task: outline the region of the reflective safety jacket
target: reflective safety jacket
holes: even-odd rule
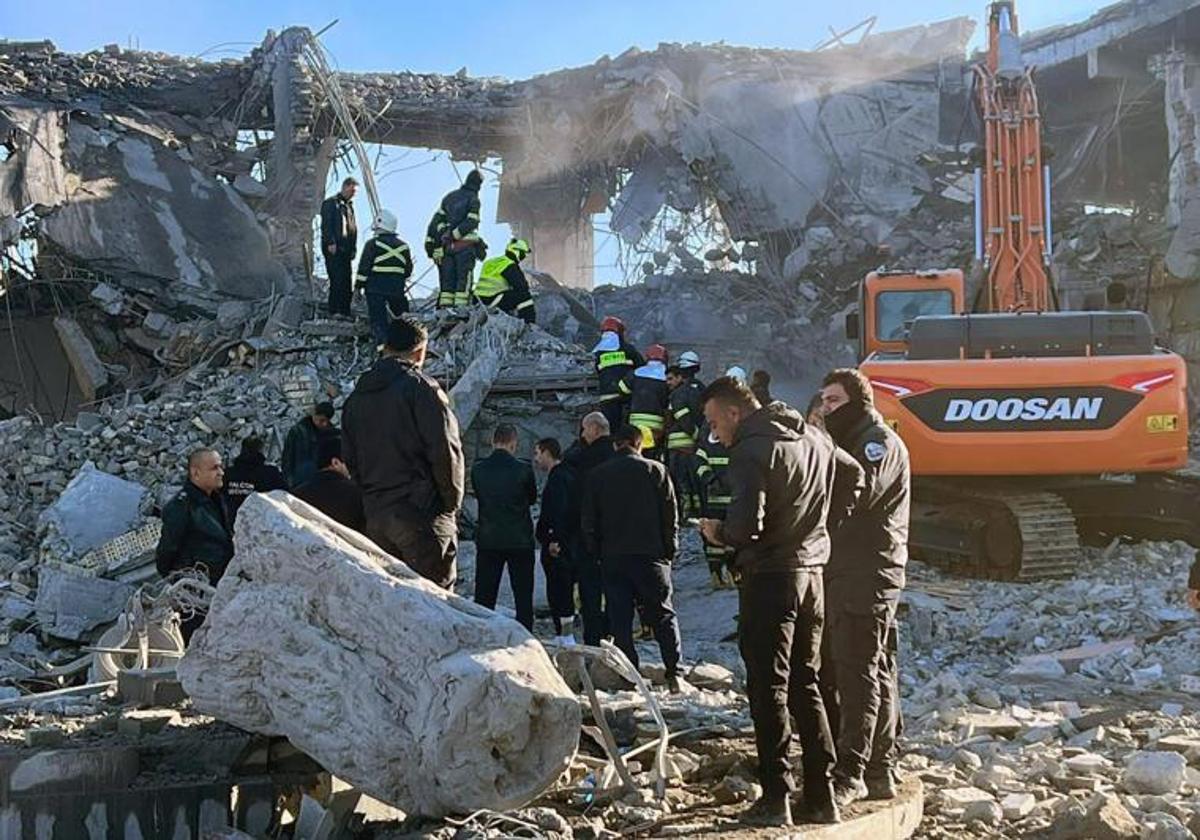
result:
[[[700,487],[702,515],[707,518],[722,519],[732,499],[728,471],[730,461],[728,449],[705,428],[700,439],[696,453],[698,462],[697,475]]]
[[[643,430],[644,446],[657,446],[663,438],[669,402],[669,388],[665,379],[665,366],[662,362],[652,361],[638,368],[620,381],[619,392],[629,398],[629,422]]]
[[[669,410],[668,449],[673,450],[690,451],[696,448],[700,424],[703,419],[703,409],[700,398],[704,386],[693,377],[689,377],[671,392],[669,400]]]
[[[528,322],[536,320],[534,305],[527,280],[519,264],[504,254],[487,260],[482,264],[480,276],[474,287],[475,294],[485,305],[497,307],[504,311],[522,318]],[[513,293],[505,300],[505,295],[509,292]]]
[[[614,332],[605,332],[593,350],[596,371],[598,375],[601,398],[605,400],[620,399],[624,396],[620,390],[620,383],[632,370],[643,365],[644,361],[638,351],[624,341]]]
[[[480,218],[480,202],[478,189],[465,185],[445,195],[427,227],[425,246],[426,254],[432,258],[434,250],[448,246],[454,250],[482,241],[478,229]]]
[[[409,246],[394,233],[388,232],[380,232],[366,243],[362,252],[356,276],[356,285],[363,286],[372,276],[393,277],[405,281],[412,275],[413,266]]]

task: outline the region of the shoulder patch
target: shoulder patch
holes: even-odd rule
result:
[[[881,461],[885,455],[887,450],[885,444],[875,441],[870,441],[865,444],[864,453],[867,460],[873,463]]]

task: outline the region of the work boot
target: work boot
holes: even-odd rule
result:
[[[840,822],[841,818],[839,810],[832,798],[825,798],[821,801],[814,801],[810,798],[806,797],[798,801],[793,811],[797,824],[835,824]]]
[[[868,794],[868,789],[861,778],[848,779],[839,778],[834,781],[834,802],[839,808],[843,808],[852,803],[866,798]]]
[[[739,820],[744,824],[760,827],[789,827],[793,825],[789,798],[785,795],[770,795],[764,794],[740,815]]]
[[[864,779],[867,790],[866,800],[888,800],[895,799],[898,795],[896,778],[892,770],[888,769],[875,774],[868,774]]]
[[[677,674],[669,674],[666,678],[669,693],[673,695],[679,695],[683,693],[683,691],[680,679]]]

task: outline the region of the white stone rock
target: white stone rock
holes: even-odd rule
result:
[[[999,825],[1004,820],[1004,815],[1000,805],[991,800],[971,802],[963,811],[963,821],[968,824],[979,823],[991,826]]]
[[[192,640],[178,673],[197,710],[251,731],[284,736],[331,771],[375,798],[412,813],[430,816],[516,808],[535,798],[567,768],[577,746],[580,706],[540,645],[517,623],[434,586],[363,538],[282,491],[252,496],[239,511],[235,537],[236,554],[217,591],[208,619]]]
[[[1000,805],[1004,818],[1008,820],[1019,820],[1030,814],[1037,807],[1037,799],[1033,794],[1025,793],[1010,793],[1001,800]]]
[[[1172,752],[1136,752],[1128,759],[1122,781],[1126,789],[1135,793],[1164,794],[1177,792],[1184,782],[1187,763],[1183,756]]]
[[[945,789],[941,791],[942,802],[946,808],[965,808],[975,802],[993,802],[993,797],[987,792],[971,786]]]

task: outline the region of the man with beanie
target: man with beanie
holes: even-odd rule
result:
[[[837,369],[826,376],[821,390],[825,428],[839,448],[853,456],[864,471],[865,487],[853,515],[832,533],[831,559],[826,574],[827,609],[833,681],[840,709],[834,787],[839,806],[862,798],[891,799],[897,794],[894,767],[900,704],[898,686],[896,609],[905,581],[910,504],[909,456],[905,445],[874,408],[870,381],[857,369]]]
[[[481,208],[479,194],[483,179],[482,173],[474,168],[467,176],[463,185],[447,194],[441,201],[428,226],[425,243],[426,254],[438,265],[440,290],[437,302],[437,308],[466,306],[469,302],[475,262],[486,255],[486,246],[478,230]]]
[[[343,460],[362,491],[368,537],[424,577],[445,588],[452,588],[456,574],[457,515],[464,498],[465,467],[457,420],[450,406],[449,397],[436,380],[422,372],[427,352],[427,332],[423,325],[409,314],[390,322],[381,358],[358,381],[343,409]]]

